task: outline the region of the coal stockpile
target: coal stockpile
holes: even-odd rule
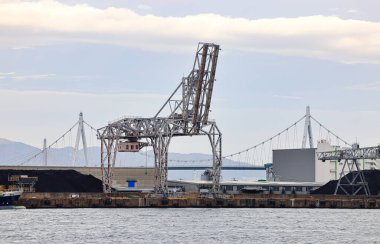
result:
[[[363,171],[366,182],[367,181],[370,191],[371,195],[379,195],[380,193],[380,170],[365,170]],[[332,180],[327,183],[321,187],[310,193],[313,194],[334,194],[336,188],[337,180]],[[344,188],[351,194],[358,189],[350,189],[347,187]],[[345,195],[345,194],[340,188],[337,193],[339,195]],[[365,193],[363,189],[359,191],[357,195],[364,195]],[[352,173],[350,173],[346,175],[350,179],[352,179]],[[347,182],[344,177],[343,179],[342,177],[341,183],[347,183]]]
[[[4,185],[7,186],[16,184],[13,182],[9,182],[7,177],[14,175],[27,175],[30,177],[38,177],[38,181],[36,182],[34,187],[36,192],[102,192],[102,182],[98,179],[91,175],[85,175],[78,172],[74,170],[0,170],[0,185]]]

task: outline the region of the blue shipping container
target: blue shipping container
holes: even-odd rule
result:
[[[130,188],[134,188],[135,186],[135,181],[128,181],[128,187]]]

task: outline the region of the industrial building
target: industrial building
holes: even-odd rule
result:
[[[330,179],[330,167],[329,163],[320,161],[317,158],[316,153],[320,151],[331,151],[336,149],[327,143],[328,142],[323,141],[319,143],[317,148],[288,149],[280,150],[273,150],[273,168],[274,176],[276,181],[286,181],[309,182],[328,182]]]
[[[325,183],[329,181],[338,179],[343,166],[343,162],[339,162],[336,160],[332,160],[323,162],[316,157],[318,152],[335,151],[341,147],[331,145],[325,140],[321,140],[318,144],[316,148],[288,149],[278,150],[273,150],[273,163],[272,167],[273,174],[270,180],[283,181],[312,182]],[[376,169],[376,161],[372,160],[363,160],[360,162],[363,169]],[[344,171],[348,174],[348,169]]]

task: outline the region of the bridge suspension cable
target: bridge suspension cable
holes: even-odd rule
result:
[[[230,165],[238,163],[241,166],[264,166],[265,163],[272,163],[272,150],[283,149],[300,148],[302,132],[298,132],[299,124],[307,118],[307,114],[296,121],[284,129],[263,141],[239,151],[221,156],[225,165]],[[18,165],[24,165],[32,161],[34,161],[41,156],[41,161],[45,155],[49,154],[49,161],[54,161],[54,156],[59,156],[54,153],[50,153],[52,149],[64,148],[68,143],[72,148],[72,137],[73,129],[81,122],[79,120],[57,139],[51,144],[36,152],[36,150],[31,151],[22,155],[17,155],[14,159],[10,160]],[[331,136],[336,139],[337,146],[341,141],[344,145],[351,146],[348,142],[333,132],[312,116],[310,116],[311,121],[319,126],[319,136],[318,141],[324,139],[331,143]],[[212,162],[212,157],[208,158],[186,160],[176,159],[169,159],[168,161],[177,164],[185,163],[198,164],[209,162]],[[83,119],[82,124],[91,130],[90,137],[91,139],[93,134],[97,135],[98,131]],[[154,158],[154,156],[142,152],[138,153],[146,158]],[[326,132],[325,138],[323,138],[322,129]],[[56,162],[64,160],[57,157]]]
[[[288,130],[295,126],[300,122],[305,119],[306,116],[304,116],[298,120],[294,123],[285,129],[281,131],[273,136],[255,145],[245,149],[241,151],[236,152],[228,155],[223,156],[223,158],[227,158],[235,156],[243,153],[258,147],[259,146],[264,144],[268,142],[270,142],[274,139],[280,136],[284,133],[290,131]]]
[[[87,126],[92,132],[97,133],[97,130],[87,122],[83,120],[83,115],[84,114],[80,113],[80,119],[64,133],[50,144],[50,145],[45,147],[37,152],[34,151],[23,156],[17,160],[13,161],[18,165],[24,165],[40,157],[45,156],[45,160],[47,160],[47,156],[50,151],[56,147],[62,146],[60,148],[65,148],[67,143],[66,138],[69,137],[68,140],[69,146],[72,147],[72,133],[74,128],[78,125],[78,132],[76,140],[76,144],[73,150],[72,155],[74,160],[76,160],[76,156],[78,148],[79,139],[81,139],[77,137],[82,137],[83,147],[85,155],[86,162],[86,166],[88,166],[88,162],[86,152],[87,154],[87,147],[86,140],[84,132],[84,126]],[[52,153],[52,157],[60,155],[54,155],[57,153]],[[56,161],[61,161],[61,158],[57,158]],[[93,133],[90,133],[92,139]],[[73,160],[73,164],[76,162]],[[45,166],[47,163],[45,161]],[[80,126],[82,123],[82,127]]]
[[[278,139],[279,137],[285,133],[287,133],[288,134],[289,130],[296,126],[302,121],[306,118],[305,114],[304,116],[281,131],[277,133],[271,137],[261,142],[247,148],[243,150],[233,153],[225,155],[221,158],[226,159],[232,158],[236,156],[241,156],[236,160],[239,162],[243,162],[251,158],[248,154],[242,156],[242,154],[247,153],[252,150],[254,150],[261,146],[265,146],[264,145],[269,142],[273,147],[273,143],[274,139]],[[190,160],[169,160],[170,162],[193,163],[199,162],[197,163],[206,162],[211,162],[213,158],[208,158],[210,159]],[[277,148],[281,142],[279,139],[277,142]],[[287,139],[289,142],[289,135],[287,135],[286,141]],[[295,131],[295,136],[293,137],[296,137],[296,133]],[[263,154],[263,151],[259,153]],[[263,157],[263,155],[260,156]]]
[[[345,145],[350,146],[352,145],[337,135],[327,128],[325,126],[312,116],[311,115],[311,119],[315,121],[313,122],[316,122],[320,127],[325,129],[328,133],[332,134],[337,140],[343,142]]]
[[[312,116],[310,114],[310,110],[307,108],[308,113],[292,124],[269,138],[258,143],[243,150],[222,156],[222,158],[225,163],[231,162],[238,163],[243,166],[263,166],[267,163],[272,163],[272,150],[280,149],[303,148],[299,143],[305,144],[302,138],[298,138],[303,134],[298,132],[298,125],[309,116],[309,121],[306,121],[306,127],[310,126],[304,133],[309,133],[311,134],[311,121],[312,121],[318,124],[320,128],[324,129],[327,133],[327,138],[322,138],[321,131],[320,133],[319,142],[323,139],[332,144],[330,136],[331,135],[336,138],[338,147],[341,141],[344,145],[351,146],[348,142],[333,132]],[[191,160],[169,160],[170,162],[181,163],[197,163],[212,162],[212,157],[207,159]],[[312,136],[309,135],[311,140],[313,140]],[[302,136],[305,138],[305,134]],[[312,146],[314,143],[310,143]]]
[[[44,149],[32,156],[27,159],[18,165],[23,165],[27,163],[41,155],[47,151],[45,150],[49,150],[50,149],[62,139],[76,127],[78,123],[77,121],[73,126],[57,139],[52,143]]]

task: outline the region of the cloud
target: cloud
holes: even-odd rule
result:
[[[0,79],[2,80],[6,79],[11,80],[43,80],[55,77],[57,75],[53,74],[42,74],[24,75],[19,75],[15,72],[1,73],[0,71]]]
[[[145,11],[149,11],[152,10],[152,7],[148,5],[144,4],[139,4],[137,7],[137,9]]]
[[[380,82],[371,82],[369,83],[365,83],[357,84],[350,86],[347,87],[347,89],[357,91],[369,91],[376,92],[380,91]]]
[[[144,99],[148,98],[157,99],[161,99],[162,103],[167,99],[169,95],[160,93],[142,92],[131,91],[129,92],[114,92],[110,93],[98,92],[99,93],[91,92],[85,92],[65,91],[43,90],[22,90],[4,89],[0,89],[0,94],[29,95],[34,95],[38,96],[42,95],[63,96],[76,96],[98,98],[113,98],[111,97],[118,98],[127,97],[133,99]],[[177,96],[176,99],[180,99]]]
[[[303,99],[303,98],[299,96],[295,96],[281,95],[274,95],[271,97],[280,99],[293,100],[299,100]]]
[[[42,1],[14,1],[0,3],[0,47],[31,46],[70,42],[98,43],[112,45],[117,45],[147,50],[176,52],[193,51],[195,42],[202,41],[220,43],[223,49],[233,51],[270,53],[274,54],[307,57],[332,60],[345,63],[380,63],[380,22],[345,19],[333,16],[309,16],[293,18],[253,19],[230,17],[209,13],[177,17],[166,17],[151,15],[141,15],[129,9],[112,7],[103,9],[84,4],[68,5],[51,0]]]
[[[346,11],[348,12],[346,13],[354,14],[358,13],[361,11],[354,9],[350,9]]]
[[[15,75],[17,74],[14,72],[5,72],[7,73],[3,72],[0,72],[0,77],[4,77],[11,76],[11,77]]]
[[[339,8],[335,7],[331,8],[329,8],[328,11],[334,12],[339,11]]]
[[[28,49],[32,49],[32,47],[28,47],[24,46],[25,47],[19,46],[15,47],[12,47],[13,50],[21,50]]]

